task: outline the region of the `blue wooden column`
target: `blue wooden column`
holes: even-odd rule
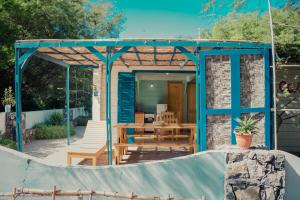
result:
[[[70,76],[69,78],[70,72],[70,68],[69,64],[66,68],[66,106],[65,104],[66,110],[66,128],[67,134],[66,132],[67,136],[67,145],[70,145],[70,105],[69,101],[71,100],[69,100],[70,94]]]
[[[15,87],[15,92],[16,108],[15,106],[16,112],[16,130],[17,150],[21,152],[22,152],[23,148],[22,125],[22,103],[21,99],[22,77],[22,72],[24,71],[29,59],[37,49],[38,48],[31,48],[27,49],[21,56],[21,49],[15,47],[15,65],[14,69]]]
[[[15,106],[16,112],[16,131],[17,149],[18,151],[22,152],[23,149],[23,145],[22,140],[23,142],[22,135],[22,127],[21,123],[22,119],[21,112],[22,108],[21,107],[22,103],[21,102],[21,79],[22,73],[21,68],[19,64],[19,59],[20,49],[16,48],[15,51],[15,90],[16,108]]]
[[[197,49],[197,54],[198,60],[195,66],[196,70],[196,104],[196,133],[195,137],[196,147],[196,152],[199,152],[200,150],[200,145],[199,147],[200,141],[200,104],[199,106],[200,98],[200,91],[201,87],[200,82],[200,55]]]
[[[107,137],[108,155],[108,164],[111,165],[112,165],[112,140],[111,121],[111,75],[112,65],[110,61],[111,57],[111,47],[107,47],[106,50],[106,91],[106,112],[107,130]]]

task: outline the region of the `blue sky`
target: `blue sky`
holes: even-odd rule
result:
[[[232,11],[233,0],[215,0],[217,5],[206,13],[201,12],[203,9],[207,0],[115,0],[114,3],[118,10],[121,10],[126,16],[125,29],[121,34],[120,38],[161,38],[184,37],[189,37],[196,38],[198,35],[199,29],[202,30],[211,28],[215,21],[225,15]],[[238,12],[247,12],[258,11],[261,13],[267,11],[267,0],[246,0],[246,6]],[[290,0],[271,0],[272,6],[277,7],[281,7]]]

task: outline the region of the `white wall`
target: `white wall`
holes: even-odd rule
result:
[[[0,114],[0,132],[3,134],[5,131],[5,113],[3,112],[1,113]]]
[[[22,112],[26,114],[25,128],[28,129],[32,128],[35,124],[39,123],[44,122],[49,118],[52,113],[57,112],[63,113],[63,109],[54,109],[50,110],[46,110],[34,111]],[[79,107],[81,108],[71,108],[70,110],[71,114],[73,111],[73,118],[70,120],[74,119],[79,116],[85,116],[86,114],[83,107]],[[5,130],[5,114],[6,113],[2,112],[0,114],[0,131],[3,133]]]

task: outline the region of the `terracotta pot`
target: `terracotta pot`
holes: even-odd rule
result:
[[[239,147],[247,149],[251,146],[253,135],[245,134],[247,135],[237,134],[236,135],[236,142]]]

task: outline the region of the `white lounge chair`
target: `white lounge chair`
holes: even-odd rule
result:
[[[97,157],[101,154],[105,152],[106,148],[106,140],[107,136],[106,121],[95,121],[89,120],[87,124],[87,125],[83,138],[73,143],[67,153],[67,164],[70,165],[72,164],[72,158],[77,157],[77,158],[92,159],[92,165],[95,166],[96,164]]]

